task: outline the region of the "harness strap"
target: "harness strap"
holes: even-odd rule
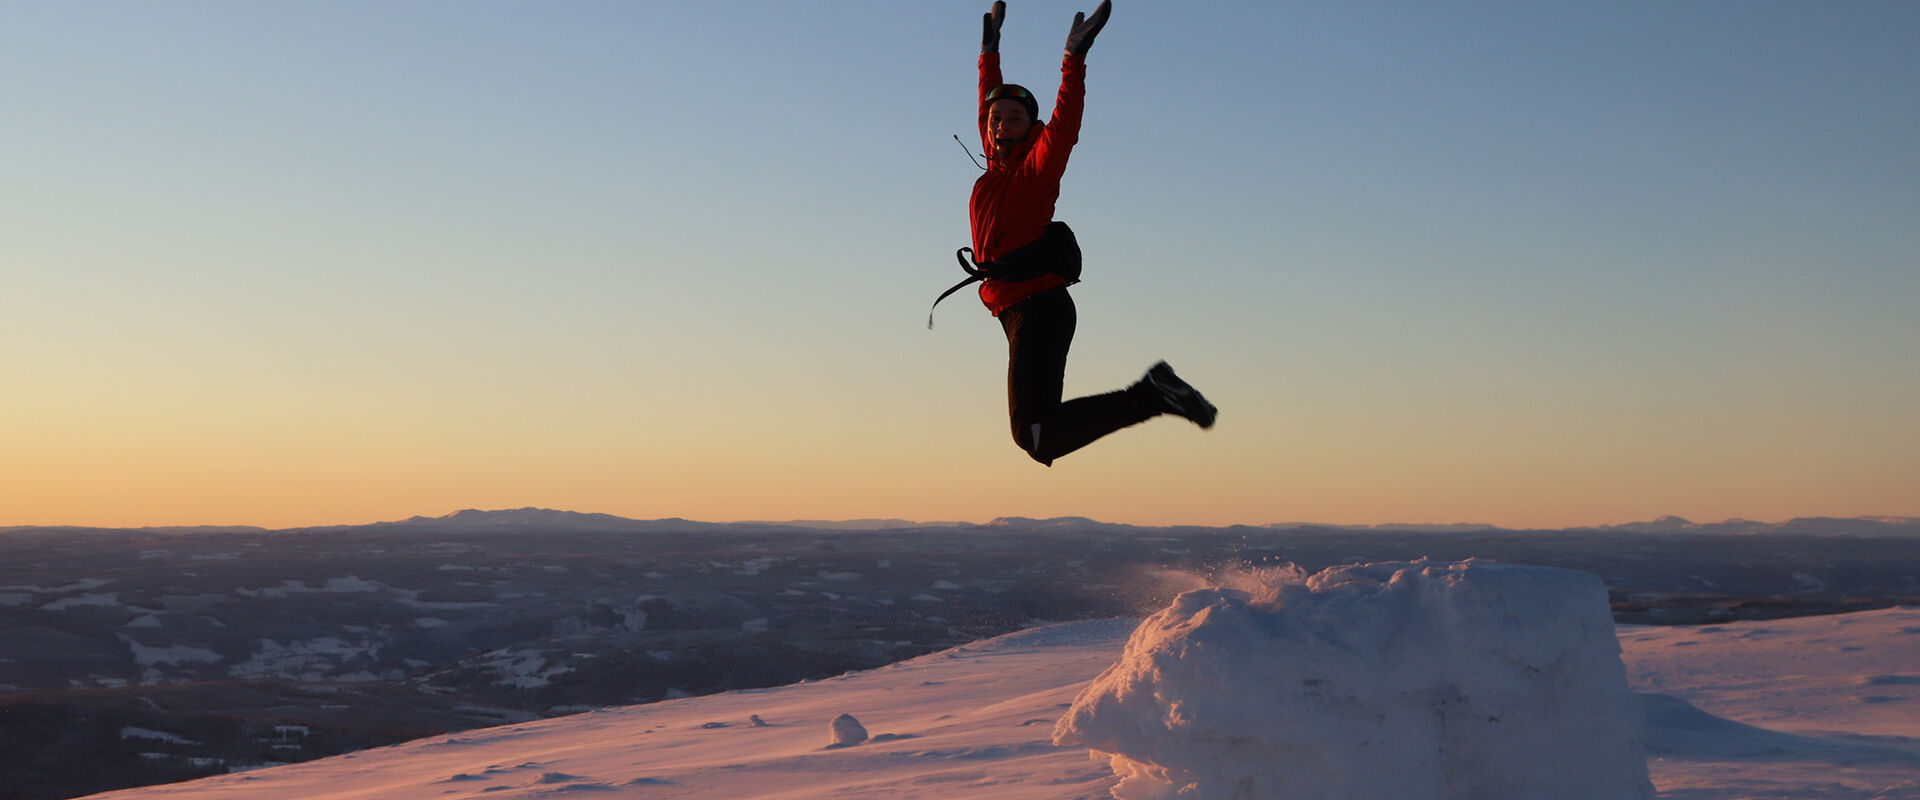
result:
[[[933,329],[933,314],[939,303],[956,292],[970,284],[984,280],[989,274],[984,270],[976,268],[977,262],[970,263],[973,250],[969,247],[964,247],[957,250],[955,254],[961,268],[968,274],[967,278],[956,284],[941,294],[930,308],[928,329]]]
[[[956,260],[968,277],[944,292],[936,299],[934,306],[964,287],[977,281],[997,279],[1012,281],[1023,281],[1050,274],[1060,277],[1068,285],[1078,283],[1081,272],[1081,254],[1073,232],[1064,222],[1054,221],[1049,223],[1039,238],[991,262],[982,263],[977,260],[973,248],[964,246],[956,251]],[[933,328],[933,308],[929,310],[929,329]]]

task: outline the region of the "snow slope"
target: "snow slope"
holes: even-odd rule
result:
[[[1920,797],[1920,608],[1900,608],[1850,614],[1701,626],[1622,628],[1619,634],[1631,685],[1639,692],[1646,712],[1651,773],[1664,798],[1783,798],[1833,800],[1910,800]]]
[[[1070,623],[1034,629],[831,680],[613,709],[438,737],[308,763],[94,796],[122,800],[259,798],[333,800],[442,798],[500,800],[512,798],[900,798],[904,800],[974,798],[1104,799],[1115,780],[1104,761],[1091,761],[1085,749],[1052,746],[1053,724],[1087,682],[1118,658],[1134,620]],[[1619,634],[1630,679],[1646,707],[1650,772],[1660,797],[1690,800],[1813,798],[1820,800],[1920,800],[1920,609],[1906,608],[1833,616],[1681,628],[1621,628]],[[874,737],[859,745],[830,749],[830,722],[843,713],[854,715]]]

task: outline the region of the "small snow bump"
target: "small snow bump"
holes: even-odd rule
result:
[[[831,739],[829,747],[847,747],[860,744],[868,740],[869,736],[865,727],[851,714],[843,713],[834,719],[830,724],[830,731]]]

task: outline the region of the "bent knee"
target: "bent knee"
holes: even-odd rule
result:
[[[1041,448],[1042,434],[1042,425],[1038,423],[1023,425],[1016,423],[1013,432],[1013,438],[1016,444],[1035,461],[1045,466],[1050,466],[1054,458]]]

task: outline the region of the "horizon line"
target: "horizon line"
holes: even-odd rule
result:
[[[536,515],[578,521],[601,519],[614,524],[685,524],[709,526],[784,526],[853,531],[903,530],[929,528],[1002,527],[1025,524],[1078,524],[1149,529],[1188,528],[1214,529],[1255,528],[1280,530],[1310,528],[1365,530],[1412,530],[1577,531],[1661,528],[1778,527],[1800,522],[1824,521],[1899,525],[1920,523],[1920,517],[1900,515],[1796,516],[1779,522],[1732,517],[1716,522],[1698,522],[1674,514],[1624,523],[1579,525],[1559,527],[1511,527],[1479,522],[1444,522],[1333,523],[1305,521],[1210,524],[1175,523],[1158,525],[1108,521],[1076,515],[1037,518],[1005,514],[984,522],[957,520],[913,520],[895,517],[860,517],[841,519],[737,520],[700,520],[675,516],[642,519],[605,513],[528,506],[517,508],[487,509],[467,508],[438,516],[417,515],[403,519],[355,523],[327,523],[273,527],[248,524],[188,524],[129,526],[73,524],[0,524],[0,531],[45,530],[181,531],[214,530],[273,532],[382,526],[446,524],[488,524],[500,526],[540,524],[540,520],[513,520],[510,515]]]

